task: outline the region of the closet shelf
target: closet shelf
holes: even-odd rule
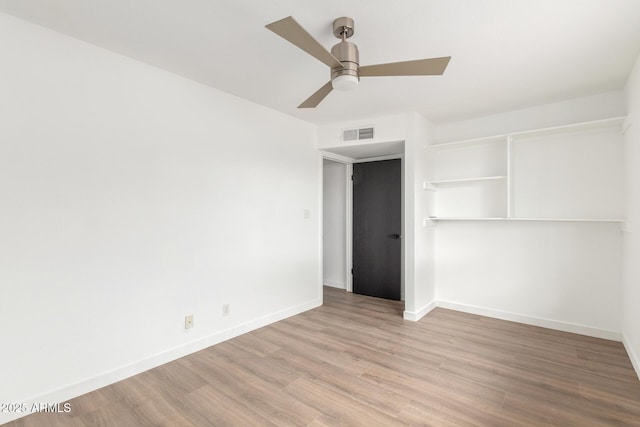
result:
[[[596,129],[611,127],[623,127],[625,120],[628,116],[618,116],[604,119],[543,128],[518,131],[510,133],[457,141],[433,144],[427,148],[435,151],[460,148],[466,148],[475,146],[493,144],[505,142],[511,139],[521,139],[556,134],[561,134],[567,132],[586,131]]]
[[[428,217],[432,221],[505,221],[509,218],[499,217]]]
[[[494,217],[428,217],[432,221],[517,221],[540,222],[595,222],[616,223],[620,223],[624,222],[624,219],[616,218],[516,218]]]
[[[527,218],[513,217],[508,220],[515,221],[536,221],[559,222],[605,222],[620,223],[624,222],[624,219],[618,218],[534,218]]]
[[[434,144],[427,147],[429,149],[435,151],[454,149],[461,148],[467,148],[475,146],[480,146],[507,142],[507,135],[498,135],[494,136],[491,136],[451,142]]]
[[[569,132],[587,131],[591,130],[614,127],[622,127],[627,116],[621,116],[604,119],[565,125],[517,132],[511,134],[509,135],[515,139],[519,139],[552,135],[556,135]]]
[[[487,181],[506,180],[507,176],[501,176],[489,176],[485,177],[465,178],[461,179],[441,180],[430,181],[429,184],[434,187],[441,185],[478,182]]]

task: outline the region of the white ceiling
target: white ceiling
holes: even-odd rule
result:
[[[0,0],[1,11],[106,48],[314,123],[367,118],[416,110],[435,122],[450,121],[622,88],[633,63],[640,52],[640,0],[367,0],[21,0]],[[363,78],[356,91],[344,93],[334,91],[316,109],[298,110],[296,106],[329,80],[329,68],[263,27],[290,14],[327,48],[339,41],[332,36],[331,23],[338,16],[349,16],[355,19],[356,34],[349,40],[359,45],[361,65],[452,55],[452,59],[444,76]]]

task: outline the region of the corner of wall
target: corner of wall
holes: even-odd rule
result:
[[[628,118],[625,124],[624,139],[624,169],[625,223],[623,231],[623,322],[622,326],[623,342],[638,376],[640,379],[640,309],[640,267],[636,261],[640,255],[640,234],[635,229],[640,222],[640,175],[638,171],[640,164],[640,124],[633,124],[633,120],[640,117],[640,55],[629,75],[624,91]]]
[[[403,313],[403,319],[411,321],[418,321],[421,319],[437,307],[437,302],[434,300],[414,311],[409,311],[405,310]]]
[[[623,332],[622,342],[629,357],[633,367],[639,380],[640,380],[640,358],[634,349],[627,336]]]

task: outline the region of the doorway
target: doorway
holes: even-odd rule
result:
[[[323,244],[323,254],[322,281],[323,285],[340,288],[348,292],[353,292],[353,246],[353,184],[352,177],[354,164],[367,163],[389,160],[396,160],[400,162],[401,168],[401,183],[398,190],[401,198],[401,222],[400,235],[404,234],[405,223],[404,218],[406,214],[404,207],[405,187],[404,177],[405,171],[404,151],[405,145],[404,141],[393,141],[365,144],[358,144],[327,148],[320,150],[323,174],[322,184],[323,204],[323,227],[321,237]],[[336,233],[331,228],[336,222],[327,221],[327,216],[331,215],[327,210],[327,199],[332,196],[326,194],[326,191],[339,191],[340,197],[344,194],[345,204],[345,211],[341,214],[345,224],[343,239],[339,240],[344,243],[344,264],[344,275],[337,281],[333,281],[330,273],[326,270],[327,262],[331,263],[336,259],[328,260],[332,255],[329,247],[334,247],[327,239],[328,235]],[[405,301],[405,255],[403,238],[398,241],[401,247],[400,254],[400,300]],[[339,174],[344,173],[342,181],[332,179],[327,180],[327,165],[334,166],[340,170]],[[344,278],[344,288],[342,284],[342,278]]]
[[[401,300],[401,277],[402,261],[401,257],[402,247],[401,239],[402,221],[402,167],[400,158],[368,162],[353,164],[353,238],[352,255],[353,265],[352,276],[354,293],[393,300]]]

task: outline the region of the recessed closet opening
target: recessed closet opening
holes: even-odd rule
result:
[[[400,213],[401,223],[399,229],[389,234],[390,238],[400,242],[400,279],[400,300],[404,301],[405,292],[404,279],[404,270],[405,266],[403,237],[404,229],[404,141],[389,142],[340,147],[323,152],[323,230],[322,234],[323,244],[323,285],[344,290],[348,292],[354,292],[353,281],[354,266],[353,261],[353,235],[354,225],[353,196],[353,177],[354,164],[380,162],[396,159],[400,162],[401,178],[397,191],[400,199]]]

